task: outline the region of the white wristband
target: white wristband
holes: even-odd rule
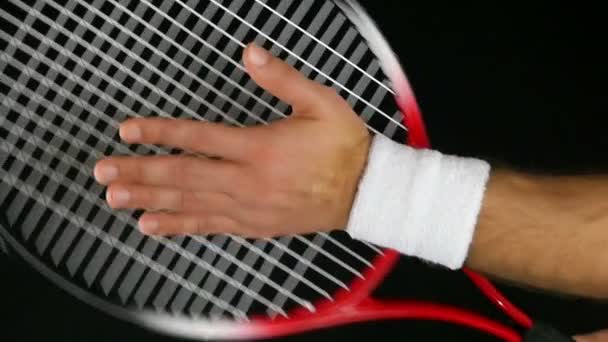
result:
[[[454,269],[462,267],[467,255],[481,205],[490,168],[489,164],[482,160],[445,155],[433,150],[418,150],[396,143],[381,135],[376,135],[372,142],[367,165],[359,185],[350,215],[347,231],[353,238],[363,240]]]

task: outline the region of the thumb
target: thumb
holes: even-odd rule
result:
[[[307,78],[297,70],[285,62],[275,57],[268,51],[252,43],[245,48],[243,55],[243,59],[246,69],[253,80],[261,87],[284,102],[292,106],[294,113],[313,115],[315,113],[312,110],[321,103],[326,102],[331,89],[311,80]],[[332,99],[336,96],[332,89],[333,96]]]

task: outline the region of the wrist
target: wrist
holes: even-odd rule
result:
[[[354,200],[359,185],[366,165],[372,138],[366,131],[364,135],[355,140],[349,147],[345,148],[340,152],[332,170],[339,170],[332,178],[332,194],[326,204],[326,208],[332,209],[325,211],[331,213],[331,217],[328,221],[328,230],[345,230],[347,225]]]
[[[413,256],[454,269],[461,267],[465,260],[475,227],[487,181],[490,167],[486,162],[480,160],[446,155],[430,150],[418,150],[398,144],[385,137],[379,135],[374,138],[370,148],[368,163],[363,173],[350,214],[347,229],[351,236],[388,248],[392,248],[407,255]]]

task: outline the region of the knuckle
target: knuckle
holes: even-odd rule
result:
[[[230,233],[235,232],[238,228],[238,224],[233,220],[225,216],[216,215],[209,216],[207,221],[209,230],[216,233]]]
[[[166,197],[171,198],[172,203],[168,207],[172,209],[178,211],[182,210],[185,206],[184,201],[184,193],[178,190],[173,192],[171,196]]]
[[[186,218],[185,228],[186,231],[191,233],[198,234],[205,234],[206,231],[208,226],[206,218],[202,217],[192,217],[187,219]]]
[[[191,184],[199,179],[199,175],[201,168],[205,166],[190,157],[178,157],[176,160],[171,162],[171,176],[174,181],[178,184]]]
[[[195,137],[193,136],[191,127],[188,122],[184,120],[174,119],[167,119],[167,128],[160,133],[162,140],[168,144],[170,143],[176,145],[191,145],[187,143],[192,141]]]

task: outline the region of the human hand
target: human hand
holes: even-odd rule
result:
[[[174,235],[179,234],[233,233],[250,237],[264,237],[340,229],[346,226],[358,183],[365,165],[371,138],[363,122],[333,89],[309,80],[292,67],[255,45],[250,45],[245,49],[243,57],[245,66],[249,74],[258,85],[292,106],[293,113],[290,117],[268,125],[242,128],[213,123],[190,120],[143,118],[127,120],[120,125],[120,136],[126,143],[163,145],[181,149],[190,153],[180,155],[134,156],[115,156],[98,161],[94,171],[97,181],[108,186],[106,197],[110,206],[115,209],[128,208],[146,210],[139,221],[140,230],[146,234]]]

